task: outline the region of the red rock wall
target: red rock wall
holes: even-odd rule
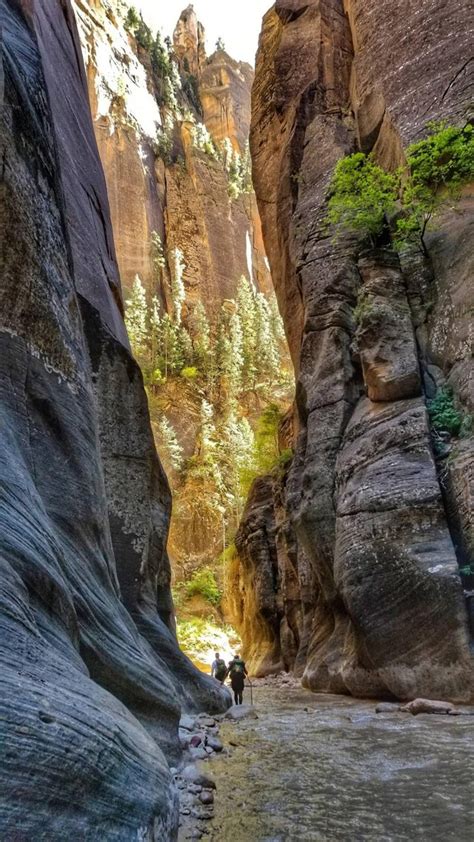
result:
[[[401,264],[391,249],[362,253],[360,244],[346,238],[334,243],[324,224],[326,188],[336,160],[358,148],[372,151],[383,165],[399,164],[404,146],[417,138],[429,119],[459,120],[468,102],[467,27],[469,3],[443,4],[348,2],[346,15],[342,0],[279,0],[264,19],[253,91],[251,142],[255,187],[262,219],[264,239],[298,377],[296,407],[298,432],[294,460],[285,484],[284,501],[297,542],[312,570],[312,627],[305,658],[304,683],[313,689],[367,695],[444,695],[465,700],[473,694],[473,680],[466,607],[458,566],[472,559],[472,438],[453,443],[446,481],[440,478],[433,452],[425,403],[447,378],[467,410],[472,401],[472,357],[465,320],[472,305],[472,289],[466,281],[472,266],[472,251],[466,243],[472,222],[469,195],[430,238],[431,266],[417,259]],[[372,305],[356,331],[353,313],[362,286]],[[241,528],[241,545],[250,546],[253,527],[248,511]],[[246,573],[259,558],[242,560],[243,589],[251,587],[252,577]],[[307,587],[306,567],[297,570],[301,588]]]

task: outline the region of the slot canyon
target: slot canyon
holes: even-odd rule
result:
[[[473,10],[469,0],[289,0],[182,4],[111,0],[0,0],[1,195],[0,700],[0,839],[6,842],[161,842],[205,838],[221,842],[466,840],[473,838],[472,777],[474,694],[474,257]],[[238,652],[245,663],[244,705],[236,704],[233,670]],[[226,663],[233,688],[210,672],[217,651]]]

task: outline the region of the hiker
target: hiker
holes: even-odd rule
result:
[[[212,664],[211,671],[211,676],[215,677],[222,685],[227,675],[227,668],[224,660],[220,658],[220,655],[217,651],[215,654],[215,659]]]
[[[245,663],[241,658],[239,654],[236,654],[232,661],[229,664],[227,671],[231,679],[231,686],[234,693],[234,701],[236,705],[242,705],[242,700],[245,678],[248,674]]]

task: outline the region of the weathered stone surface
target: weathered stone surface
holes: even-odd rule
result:
[[[454,706],[448,702],[419,698],[417,698],[400,708],[401,711],[411,713],[415,715],[426,713],[439,714],[452,714],[457,710]]]
[[[419,137],[429,119],[459,120],[468,102],[469,68],[466,31],[459,21],[470,16],[467,1],[444,11],[439,0],[431,0],[420,14],[419,4],[362,2],[278,0],[264,20],[253,91],[251,142],[254,180],[268,256],[298,378],[293,462],[275,505],[271,483],[254,506],[250,500],[241,529],[241,577],[247,584],[267,580],[281,508],[289,517],[296,547],[277,565],[271,595],[275,613],[265,616],[266,630],[285,625],[286,612],[282,597],[282,570],[291,570],[302,551],[311,572],[304,683],[315,690],[412,698],[417,695],[469,699],[474,691],[466,609],[458,568],[472,561],[472,494],[473,436],[453,443],[448,464],[435,463],[425,404],[448,379],[465,411],[472,406],[472,339],[468,325],[472,304],[472,248],[468,247],[472,213],[471,191],[466,189],[455,212],[447,212],[429,241],[431,265],[413,256],[401,265],[390,248],[363,254],[362,244],[345,237],[334,242],[324,223],[327,185],[336,160],[360,147],[386,166],[399,166],[405,146]],[[268,597],[248,602],[258,629]],[[271,659],[277,664],[285,637],[274,631]],[[252,618],[246,617],[246,640],[252,639]]]
[[[1,4],[3,105],[0,117],[2,162],[1,221],[2,258],[0,388],[3,437],[0,458],[2,496],[0,554],[2,587],[0,605],[2,681],[0,732],[4,761],[1,773],[0,822],[5,838],[37,839],[174,839],[177,831],[176,796],[165,756],[177,756],[179,709],[223,711],[229,695],[199,673],[180,652],[172,630],[168,564],[165,551],[170,502],[169,490],[153,444],[141,375],[131,356],[122,318],[122,303],[105,183],[96,148],[75,21],[69,2],[21,2],[2,0]]]

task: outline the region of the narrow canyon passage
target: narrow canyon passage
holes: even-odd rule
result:
[[[254,700],[259,719],[222,725],[221,736],[230,753],[202,766],[216,781],[215,819],[209,832],[213,842],[228,840],[235,842],[333,842],[337,840],[373,842],[403,842],[416,839],[463,842],[471,839],[474,819],[472,768],[470,761],[474,745],[472,716],[413,715],[399,712],[375,713],[375,703],[311,693],[302,689],[263,687],[254,689]]]

